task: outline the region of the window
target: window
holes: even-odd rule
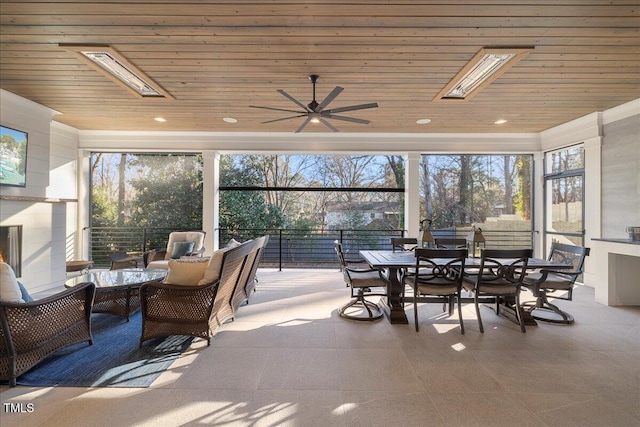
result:
[[[164,154],[140,153],[104,153],[94,152],[91,156],[91,198],[90,205],[91,255],[95,265],[108,265],[109,256],[116,252],[125,252],[131,254],[140,254],[146,250],[162,247],[166,244],[169,232],[188,229],[197,230],[202,229],[202,160],[200,155],[168,153]]]
[[[277,229],[281,228],[307,230],[365,229],[384,229],[395,230],[403,228],[404,196],[404,159],[399,156],[335,155],[225,155],[220,158],[220,226],[221,230],[262,229]]]
[[[583,207],[584,189],[584,149],[583,144],[577,145],[545,153],[545,179],[544,183],[545,201],[545,247],[547,251],[553,241],[568,244],[583,246],[584,242],[584,211]]]
[[[465,238],[472,226],[481,228],[487,242],[486,247],[503,248],[519,248],[532,246],[531,195],[531,155],[468,155],[464,154],[448,155],[426,155],[421,156],[420,173],[420,218],[432,219],[432,234],[437,237]]]

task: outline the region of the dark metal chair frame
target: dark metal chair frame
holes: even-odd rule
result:
[[[436,248],[449,249],[467,249],[467,243],[466,239],[462,238],[434,238],[434,244]]]
[[[402,284],[412,286],[414,293],[413,301],[414,305],[414,319],[416,332],[419,332],[418,309],[418,303],[422,295],[430,295],[449,299],[450,303],[449,315],[452,314],[452,298],[457,298],[458,311],[461,334],[464,334],[464,325],[461,306],[461,294],[463,279],[465,260],[467,253],[466,249],[427,249],[417,248],[416,253],[416,260],[415,273],[404,277]]]
[[[482,249],[481,254],[481,263],[476,275],[465,275],[463,279],[463,288],[474,293],[474,303],[480,332],[484,333],[479,303],[481,296],[496,296],[496,314],[499,314],[500,305],[498,299],[511,297],[515,298],[515,313],[522,332],[526,332],[520,300],[520,292],[528,263],[528,259],[532,257],[532,249]]]
[[[576,280],[583,272],[584,261],[590,252],[590,248],[553,242],[548,259],[555,262],[571,265],[571,269],[554,270],[550,269],[541,269],[524,278],[523,286],[530,290],[536,298],[535,302],[524,303],[523,307],[528,310],[534,319],[554,323],[570,324],[574,322],[574,317],[549,301],[548,293],[560,290],[567,291],[567,296],[555,296],[555,298],[572,301],[572,292]]]
[[[365,299],[366,296],[387,296],[387,289],[389,285],[389,280],[384,276],[383,272],[372,268],[368,266],[363,268],[355,268],[352,263],[345,261],[342,245],[339,241],[334,241],[334,247],[340,263],[346,285],[351,287],[351,301],[339,309],[339,315],[344,318],[361,321],[370,321],[380,319],[383,315],[383,311],[378,305]],[[362,305],[368,315],[367,317],[346,314],[346,310],[355,305]],[[374,292],[370,290],[374,287],[384,287],[386,292]],[[359,284],[360,281],[370,284]]]
[[[417,238],[396,237],[392,237],[390,240],[393,252],[397,250],[402,251],[412,251],[416,249],[418,244]],[[407,245],[414,245],[411,247],[407,249]]]

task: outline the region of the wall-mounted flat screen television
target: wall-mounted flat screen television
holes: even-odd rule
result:
[[[0,185],[26,187],[26,176],[28,133],[21,131],[0,125]]]

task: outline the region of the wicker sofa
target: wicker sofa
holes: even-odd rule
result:
[[[205,339],[210,345],[210,339],[221,325],[234,317],[239,306],[249,298],[249,294],[255,285],[255,275],[263,248],[268,238],[264,237],[246,242],[236,247],[222,249],[213,254],[201,279],[196,285],[186,285],[178,283],[146,283],[141,286],[140,291],[142,314],[142,330],[140,345],[152,338],[173,335],[188,335]],[[170,264],[168,273],[172,273]]]
[[[93,344],[90,326],[90,319],[96,286],[92,283],[83,283],[49,297],[30,302],[16,302],[0,301],[0,379],[9,381],[11,387],[15,386],[17,377],[28,370],[49,355],[60,349],[86,340],[89,345]]]

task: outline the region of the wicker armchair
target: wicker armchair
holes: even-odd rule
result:
[[[65,347],[84,341],[93,344],[90,325],[90,319],[95,291],[95,284],[86,282],[49,297],[28,303],[0,302],[0,320],[2,328],[0,330],[0,379],[9,381],[11,387],[16,386],[16,378],[28,370],[49,355]]]
[[[183,242],[193,242],[193,249],[190,251],[184,254],[184,256],[202,256],[205,250],[204,243],[206,233],[205,231],[184,231],[180,232],[174,232],[170,233],[166,249],[154,250],[146,252],[143,256],[143,262],[145,267],[150,268],[159,268],[168,269],[168,260],[172,258],[174,246],[175,244]]]
[[[199,286],[168,285],[154,282],[150,282],[142,285],[140,289],[142,317],[142,333],[140,341],[140,346],[147,340],[154,338],[175,335],[187,335],[205,339],[210,344],[210,331],[214,330],[217,324],[212,316],[213,305],[218,289],[218,282]]]

